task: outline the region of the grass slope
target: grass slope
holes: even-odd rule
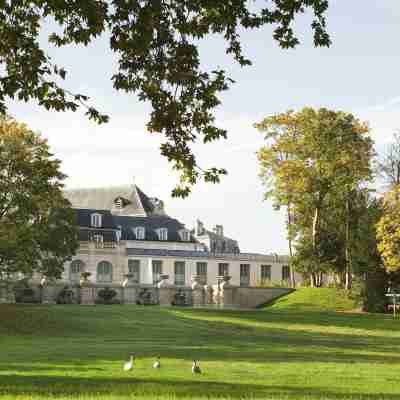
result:
[[[0,305],[0,396],[1,400],[22,399],[152,399],[217,398],[234,399],[247,398],[292,399],[394,399],[400,398],[400,323],[384,315],[359,315],[321,311],[324,307],[311,310],[305,301],[306,293],[290,295],[286,302],[282,299],[268,309],[250,312],[182,309],[130,306],[54,306]],[[138,358],[134,371],[127,373],[122,370],[122,364],[132,351]],[[190,371],[192,358],[199,359],[204,373],[200,376],[193,376]],[[154,371],[151,366],[156,354],[161,356],[162,368]],[[307,295],[323,296],[319,288]]]
[[[302,288],[295,291],[289,295],[279,299],[271,306],[275,309],[289,311],[291,310],[296,311],[300,310],[305,311],[350,311],[357,308],[357,304],[352,300],[348,298],[346,291],[332,288]]]

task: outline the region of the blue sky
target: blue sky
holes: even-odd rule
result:
[[[150,107],[139,102],[135,96],[116,93],[112,88],[110,77],[116,67],[115,59],[108,49],[106,37],[88,48],[49,49],[53,61],[66,67],[69,74],[66,84],[69,89],[82,92],[93,97],[94,104],[112,117],[110,123],[99,127],[85,119],[82,113],[55,113],[40,109],[34,104],[9,103],[10,114],[47,137],[55,155],[63,161],[63,170],[69,177],[66,184],[70,187],[117,185],[135,181],[147,194],[164,199],[168,213],[192,227],[196,218],[201,219],[208,227],[223,223],[226,235],[238,239],[242,251],[287,253],[287,247],[284,220],[281,214],[273,210],[270,203],[263,201],[263,189],[257,176],[258,170],[255,153],[262,144],[262,136],[251,126],[266,116],[291,109],[300,109],[305,106],[324,107],[351,112],[361,119],[368,121],[378,150],[382,151],[396,129],[400,129],[399,113],[400,109],[399,70],[400,4],[399,0],[332,0],[327,18],[333,44],[329,49],[313,48],[308,15],[302,16],[295,25],[303,43],[294,50],[281,50],[273,40],[270,27],[242,34],[244,52],[253,60],[253,65],[242,69],[224,54],[224,44],[219,38],[211,38],[201,44],[202,63],[205,68],[225,67],[237,83],[222,96],[223,103],[216,112],[218,125],[228,130],[228,139],[215,144],[195,147],[201,165],[226,167],[229,173],[220,185],[199,184],[190,197],[184,200],[170,198],[170,192],[177,180],[168,164],[159,154],[160,137],[145,133]]]

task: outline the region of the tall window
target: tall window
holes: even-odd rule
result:
[[[175,283],[176,286],[184,286],[185,284],[185,262],[180,261],[176,261],[174,265],[174,269]]]
[[[102,215],[100,214],[94,213],[96,214],[91,214],[91,226],[94,227],[101,227],[102,225]]]
[[[162,261],[160,260],[152,260],[152,268],[153,280],[153,284],[157,284],[160,280],[160,276],[162,273]]]
[[[71,282],[79,282],[80,278],[80,274],[84,271],[84,263],[80,260],[75,260],[71,262],[70,267],[70,271],[69,278]]]
[[[218,275],[220,276],[224,276],[229,275],[229,264],[227,263],[219,263],[218,266]]]
[[[110,283],[112,282],[112,265],[110,262],[106,261],[100,261],[102,262],[98,263],[97,270],[97,282],[101,282],[101,283],[105,282]]]
[[[271,281],[271,265],[261,265],[261,281],[264,282]]]
[[[161,228],[157,230],[159,231],[158,232],[159,240],[163,240],[164,241],[168,240],[168,229],[166,228]]]
[[[250,264],[240,264],[240,286],[249,286],[250,282]]]
[[[289,281],[290,277],[290,273],[289,266],[287,265],[283,265],[282,268],[282,281]]]
[[[136,227],[135,230],[135,236],[137,240],[144,240],[145,238],[145,228],[143,227]]]
[[[207,263],[205,262],[197,262],[196,265],[196,273],[200,278],[200,284],[201,282],[204,286],[207,282]]]
[[[140,260],[128,260],[128,270],[130,275],[131,273],[132,277],[130,278],[129,278],[131,283],[140,283]]]

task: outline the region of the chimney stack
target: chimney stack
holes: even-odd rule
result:
[[[201,221],[197,219],[195,225],[195,234],[196,236],[200,236],[204,234],[204,225]]]
[[[215,234],[219,236],[223,236],[223,225],[215,225],[214,230]]]

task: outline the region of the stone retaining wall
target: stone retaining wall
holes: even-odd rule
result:
[[[113,284],[107,285],[84,282],[79,285],[71,285],[66,282],[30,283],[28,288],[33,290],[33,296],[28,297],[28,302],[33,302],[47,304],[63,303],[60,299],[60,293],[67,291],[69,298],[64,303],[90,305],[102,302],[99,295],[100,290],[107,288],[116,292],[116,296],[111,300],[111,304],[128,304],[174,306],[184,306],[218,308],[238,308],[251,309],[271,301],[277,298],[290,293],[293,289],[285,288],[269,288],[239,287],[230,285],[228,277],[219,277],[218,284],[210,286],[200,284],[199,277],[193,276],[191,287],[179,287],[168,284],[168,276],[164,275],[157,286],[147,285],[130,285],[127,281],[120,285]],[[12,285],[0,283],[0,303],[10,303],[15,302],[15,297],[21,302],[20,292],[17,296],[13,295],[20,289],[12,289]]]

